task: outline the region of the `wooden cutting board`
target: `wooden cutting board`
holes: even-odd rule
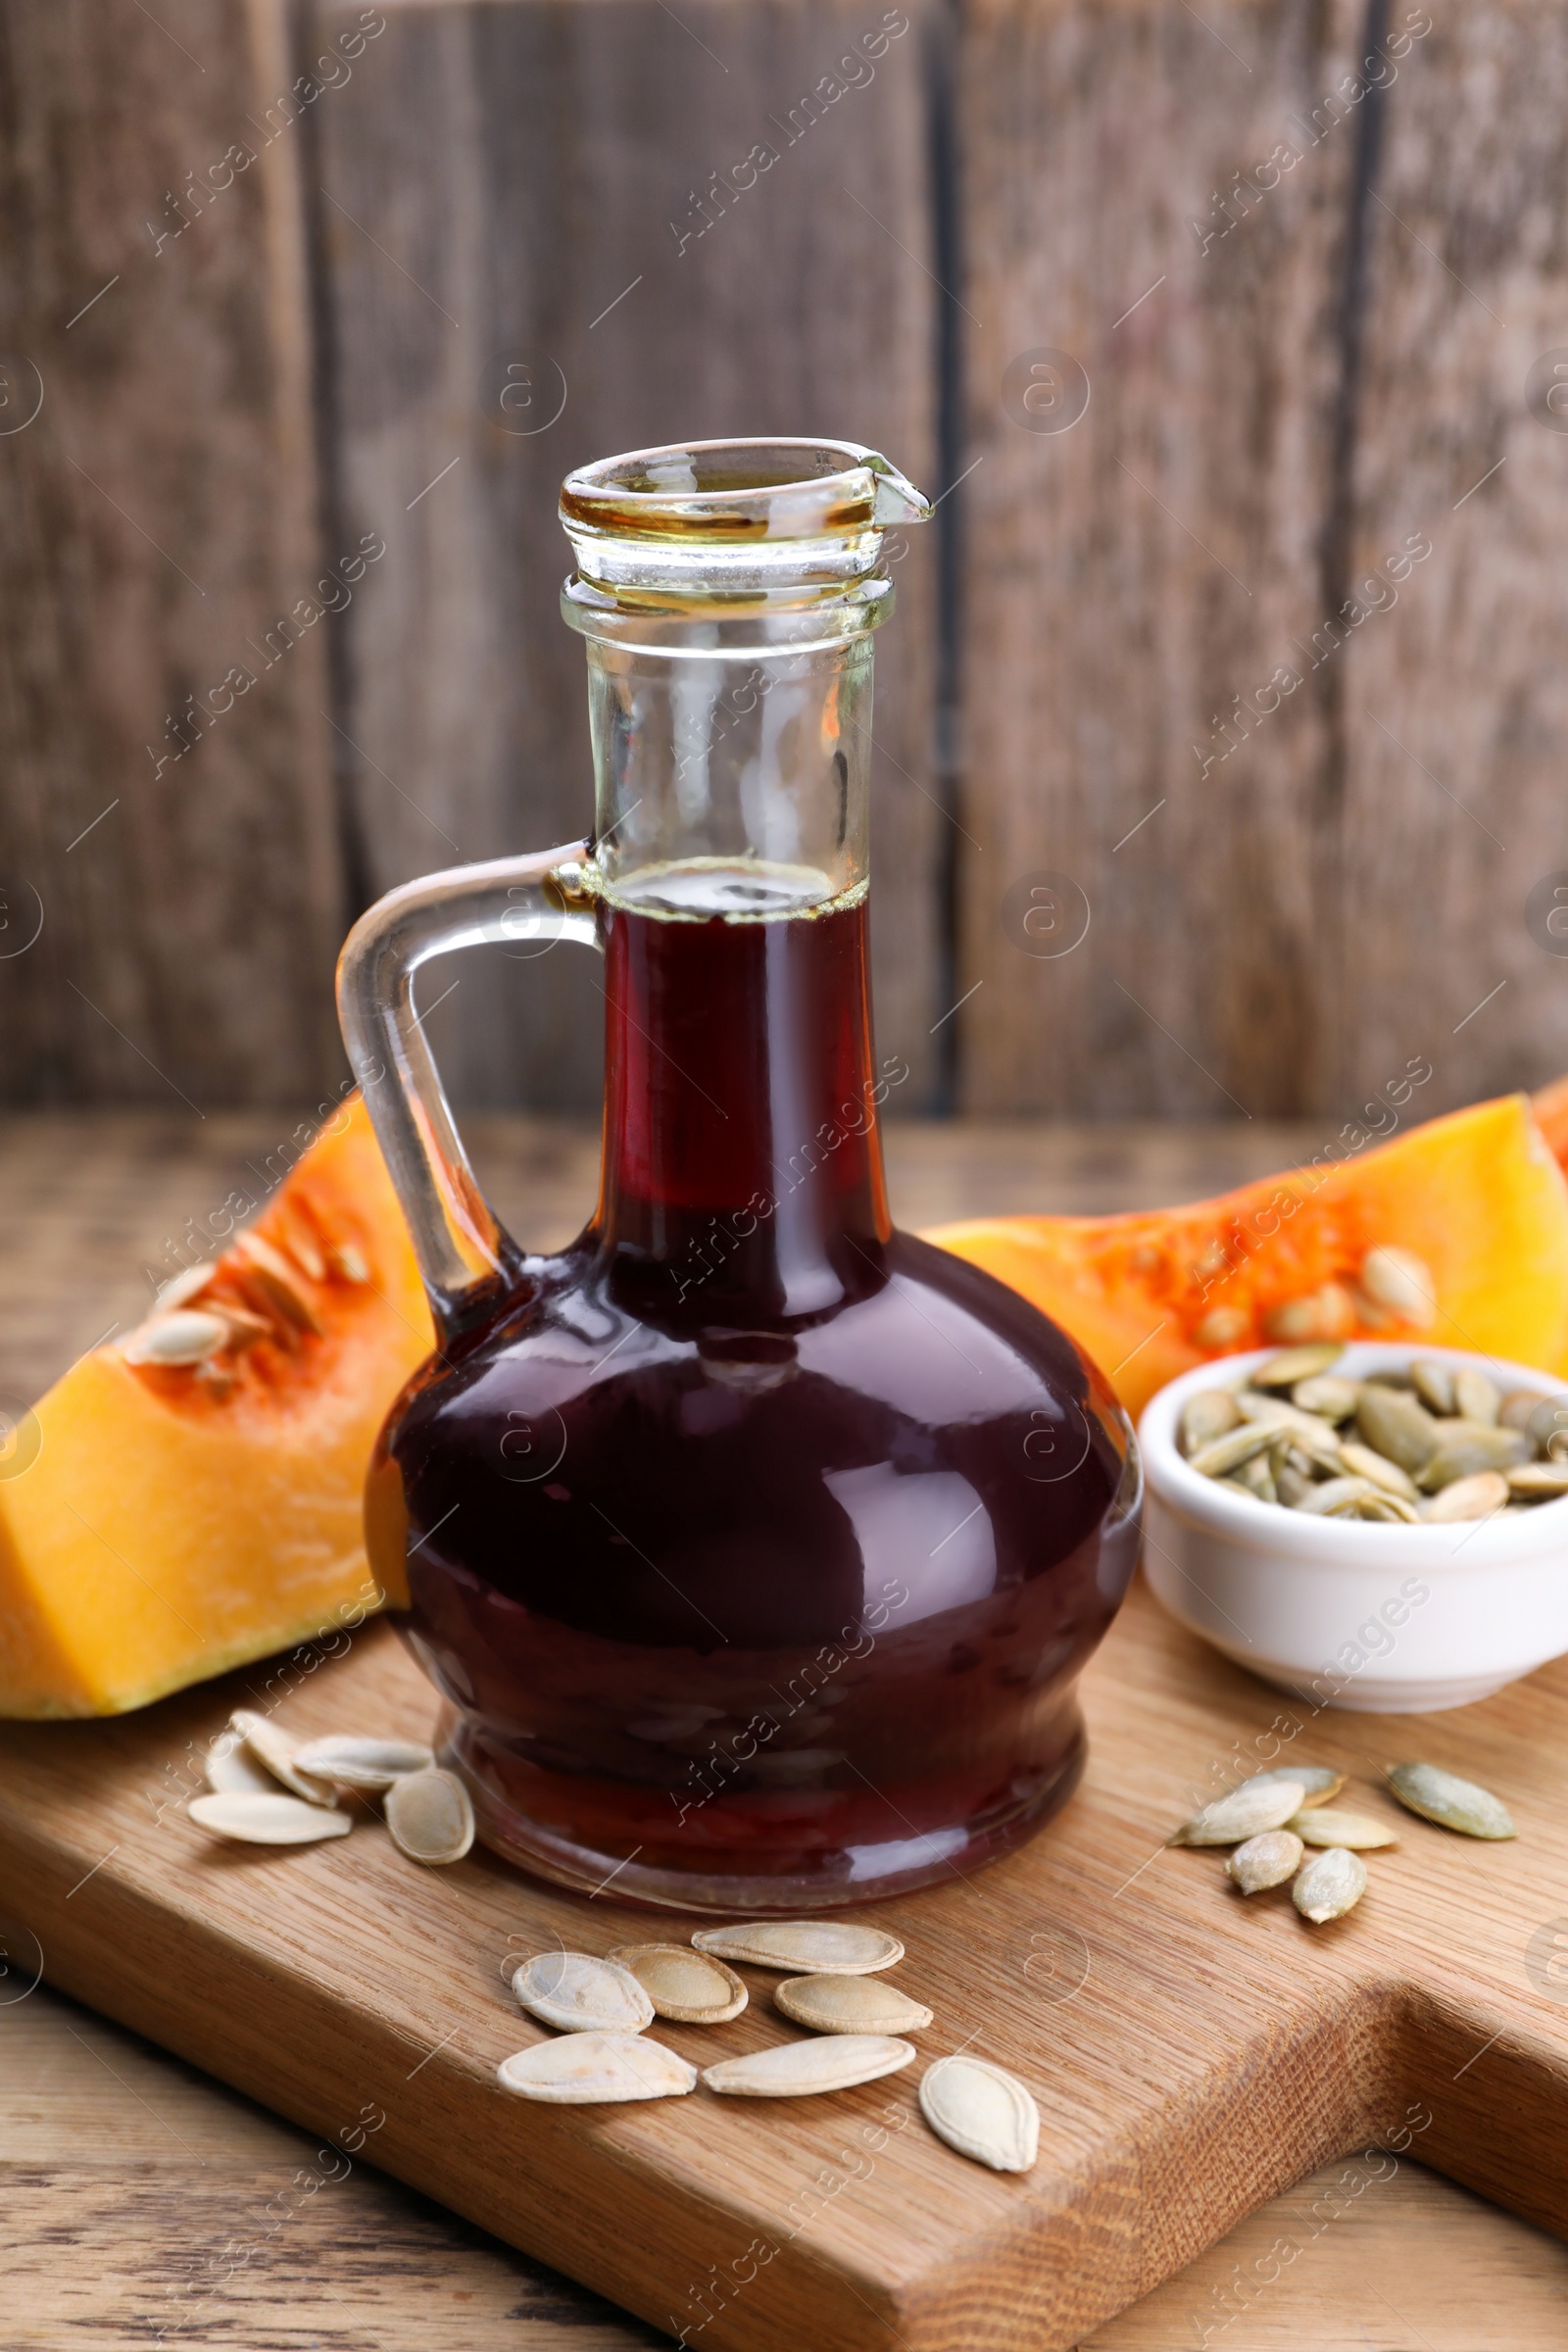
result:
[[[410,1866],[368,1813],[350,1838],[293,1852],[216,1845],[182,1816],[197,1757],[234,1704],[271,1704],[286,1730],[421,1731],[435,1699],[388,1627],[367,1627],[346,1655],[311,1670],[257,1667],[128,1719],[0,1731],[0,1904],[7,1956],[319,2132],[324,2180],[339,2147],[388,2170],[692,2343],[757,2352],[1062,2349],[1180,2267],[1237,2219],[1327,2158],[1375,2145],[1420,2158],[1558,2232],[1568,2231],[1568,1824],[1561,1747],[1568,1662],[1480,1706],[1428,1719],[1317,1714],[1234,1669],[1167,1620],[1138,1587],[1085,1683],[1091,1763],[1073,1804],[1027,1851],[967,1881],[867,1911],[906,1940],[897,1980],[937,2011],[922,2057],[965,2045],[1022,2075],[1042,2110],[1041,2162],[1026,2178],[991,2175],[934,2140],[914,2104],[918,2068],[851,2092],[795,2103],[693,2097],[622,2108],[551,2109],[508,2098],[492,2082],[496,2062],[539,2033],[516,2013],[504,1973],[534,1948],[608,1949],[695,1925],[556,1892],[478,1853],[445,1872]],[[1370,1857],[1371,1888],[1353,1916],[1312,1931],[1278,1893],[1243,1901],[1223,1880],[1219,1855],[1164,1847],[1170,1825],[1238,1773],[1295,1757],[1374,1778],[1383,1762],[1418,1755],[1471,1774],[1505,1797],[1521,1829],[1517,1843],[1473,1843],[1399,1814],[1400,1845]],[[750,2009],[728,2027],[657,2032],[698,2063],[792,2035],[757,1971]],[[169,2340],[201,2322],[172,2286]],[[1224,2327],[1219,2307],[1195,2314],[1196,2343]]]

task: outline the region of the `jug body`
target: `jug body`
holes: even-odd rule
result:
[[[565,609],[587,637],[598,796],[594,842],[529,866],[520,918],[503,877],[415,887],[403,931],[447,946],[535,923],[585,939],[604,954],[606,1094],[601,1198],[580,1239],[549,1258],[518,1253],[478,1200],[395,975],[417,956],[374,910],[344,988],[351,1048],[413,1057],[368,1096],[410,1199],[444,1343],[393,1408],[371,1471],[367,1525],[374,1569],[407,1603],[406,1635],[450,1704],[447,1744],[494,1848],[564,1884],[662,1905],[746,1912],[837,1906],[948,1877],[1017,1844],[1067,1799],[1084,1757],[1075,1680],[1120,1601],[1136,1559],[1139,1479],[1131,1433],[1106,1384],[1059,1330],[1002,1284],[891,1225],[879,1119],[905,1065],[873,1047],[866,956],[871,630],[888,607],[875,512],[887,475],[849,484],[834,448],[741,456],[644,452],[569,481],[562,504],[580,559]],[[441,917],[456,889],[478,912]],[[686,526],[660,540],[662,504]]]

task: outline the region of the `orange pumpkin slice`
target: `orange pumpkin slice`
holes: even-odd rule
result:
[[[1265,1345],[1358,1337],[1419,1340],[1568,1372],[1568,1187],[1524,1096],[1513,1096],[1446,1115],[1350,1159],[1307,1165],[1194,1205],[1103,1217],[1021,1217],[950,1225],[926,1236],[1016,1288],[1063,1327],[1102,1369],[1134,1415],[1159,1387],[1206,1358]]]
[[[0,1716],[45,1717],[119,1713],[252,1659],[318,1639],[331,1640],[387,1597],[370,1576],[362,1542],[362,1494],[374,1439],[395,1395],[433,1346],[432,1325],[405,1226],[363,1104],[340,1111],[279,1187],[270,1204],[220,1258],[168,1284],[148,1323],[83,1356],[35,1408],[37,1430],[23,1428],[0,1487]]]

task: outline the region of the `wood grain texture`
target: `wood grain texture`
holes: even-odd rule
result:
[[[882,446],[923,486],[937,466],[924,62],[930,5],[910,7],[905,31],[811,122],[790,115],[883,14],[873,0],[814,0],[742,10],[702,0],[674,15],[650,0],[447,0],[432,7],[404,0],[349,88],[316,116],[321,192],[317,202],[328,441],[340,538],[384,531],[390,556],[344,621],[340,757],[364,888],[374,892],[436,864],[546,846],[586,832],[593,808],[582,650],[558,613],[569,556],[555,514],[563,474],[589,459],[675,438],[821,432]],[[874,950],[880,1043],[910,1060],[919,1094],[933,1063],[938,812],[930,771],[934,554],[917,533],[894,553],[902,599],[878,649]],[[459,993],[431,1029],[455,1097],[474,1103],[586,1108],[597,1102],[600,1008],[595,967],[578,957],[465,957]],[[733,172],[761,142],[778,158],[738,196]],[[351,11],[319,0],[311,46],[324,45]]]
[[[1346,765],[1343,803],[1325,813],[1344,906],[1348,997],[1343,1064],[1358,1090],[1372,1086],[1408,1052],[1432,1056],[1445,1102],[1539,1080],[1568,1058],[1568,967],[1554,951],[1568,945],[1525,921],[1532,887],[1568,863],[1562,824],[1561,753],[1568,727],[1568,686],[1560,657],[1568,601],[1558,554],[1568,522],[1568,415],[1526,406],[1531,368],[1568,341],[1568,197],[1561,161],[1568,60],[1561,23],[1503,0],[1481,9],[1439,9],[1388,96],[1382,160],[1368,216],[1366,342],[1356,443],[1354,564],[1348,586],[1367,613],[1345,646]],[[1412,533],[1430,540],[1434,552],[1392,593],[1385,559]]]
[[[936,2008],[927,2055],[964,2040],[1026,2078],[1043,2109],[1042,2163],[1017,2180],[967,2167],[924,2132],[907,2077],[765,2115],[704,2096],[620,2110],[550,2110],[508,2100],[491,2080],[501,2056],[535,2039],[502,1981],[509,1955],[556,1945],[606,1951],[634,1936],[640,1914],[533,1886],[478,1853],[447,1873],[418,1872],[368,1820],[343,1844],[284,1856],[214,1847],[179,1810],[194,1756],[247,1689],[291,1731],[415,1729],[434,1719],[434,1698],[387,1627],[369,1628],[337,1662],[242,1675],[104,1726],[8,1727],[0,1740],[0,1862],[13,1918],[42,1948],[45,1977],[342,2145],[368,2109],[378,2113],[375,2162],[651,2321],[754,2352],[794,2345],[1065,2348],[1156,2285],[1255,2206],[1333,2155],[1367,2148],[1413,2154],[1549,2229],[1568,2214],[1568,2007],[1529,1960],[1532,1938],[1568,1911],[1568,1866],[1551,1735],[1568,1690],[1568,1667],[1551,1667],[1487,1704],[1421,1723],[1416,1744],[1502,1792],[1521,1826],[1518,1843],[1481,1848],[1406,1821],[1350,1921],[1314,1933],[1283,1901],[1245,1903],[1226,1886],[1215,1855],[1167,1849],[1162,1837],[1199,1794],[1298,1738],[1310,1756],[1365,1776],[1412,1742],[1409,1725],[1298,1711],[1174,1627],[1139,1591],[1085,1681],[1092,1757],[1083,1790],[1056,1824],[1016,1860],[875,1913],[906,1942],[900,1980]],[[701,2060],[780,2038],[764,2001],[727,2027],[661,2032]]]
[[[6,888],[0,967],[0,1089],[10,1100],[114,1096],[208,1108],[317,1085],[339,1066],[329,982],[343,912],[326,744],[321,622],[276,634],[318,580],[307,303],[293,134],[267,141],[256,121],[289,77],[280,0],[181,1],[106,20],[80,0],[19,0],[0,32],[0,266],[6,349],[0,381],[0,516],[8,574],[0,668]]]

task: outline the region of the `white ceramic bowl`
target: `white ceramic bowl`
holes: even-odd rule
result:
[[[1231,1658],[1313,1705],[1381,1712],[1430,1712],[1480,1700],[1568,1650],[1568,1498],[1488,1521],[1416,1526],[1328,1519],[1243,1496],[1191,1469],[1175,1443],[1182,1407],[1195,1393],[1231,1384],[1281,1350],[1267,1349],[1213,1360],[1169,1383],[1147,1405],[1139,1429],[1147,1478],[1145,1570],[1155,1594],[1173,1615]],[[1485,1356],[1407,1343],[1350,1345],[1332,1369],[1352,1379],[1424,1357],[1482,1370],[1503,1393],[1532,1388],[1544,1396],[1568,1394],[1568,1383],[1544,1372]]]

